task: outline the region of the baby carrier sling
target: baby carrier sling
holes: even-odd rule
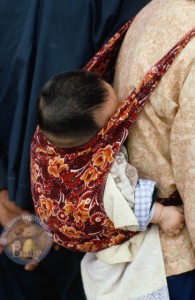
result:
[[[56,147],[49,142],[44,135],[38,126],[32,140],[31,149],[31,180],[33,200],[36,213],[44,225],[50,232],[54,241],[63,246],[74,251],[95,252],[120,244],[134,236],[137,232],[119,229],[115,229],[113,224],[106,214],[103,203],[103,198],[106,181],[107,176],[111,168],[117,154],[128,135],[129,130],[136,120],[140,112],[162,77],[181,51],[195,35],[195,29],[192,29],[158,62],[151,68],[137,88],[133,90],[127,98],[121,105],[116,112],[98,134],[85,144],[77,147],[67,149]],[[102,76],[106,81],[111,80],[114,68],[114,62],[125,34],[132,22],[131,20],[122,27],[102,48],[89,62],[83,69],[95,72]]]

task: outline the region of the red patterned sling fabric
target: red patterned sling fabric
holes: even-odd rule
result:
[[[125,230],[115,229],[113,224],[106,214],[103,203],[103,197],[107,176],[112,166],[116,155],[127,136],[129,130],[135,121],[139,113],[162,77],[180,52],[195,35],[195,29],[193,29],[180,40],[157,64],[152,67],[138,87],[127,98],[112,117],[97,135],[87,143],[77,147],[66,149],[56,147],[49,143],[38,126],[33,138],[31,148],[31,179],[33,199],[36,213],[40,218],[50,229],[52,234],[53,240],[63,246],[72,250],[88,252],[94,252],[99,251],[114,245],[120,244],[136,234],[137,233]],[[106,78],[110,77],[109,64],[115,57],[124,35],[131,23],[131,21],[122,27],[96,55],[86,66],[85,69],[96,72]]]

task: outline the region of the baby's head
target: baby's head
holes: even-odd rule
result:
[[[82,71],[69,72],[59,74],[50,79],[43,88],[39,97],[37,106],[38,110],[38,124],[47,138],[53,145],[64,148],[79,146],[89,141],[106,123],[115,112],[120,104],[118,99],[112,87],[100,77],[94,73],[82,70]]]

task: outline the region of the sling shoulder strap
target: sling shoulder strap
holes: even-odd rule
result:
[[[134,123],[139,113],[146,102],[159,81],[168,69],[184,47],[186,46],[195,35],[195,28],[193,28],[158,62],[156,63],[146,75],[144,79],[140,84],[128,97],[131,102],[136,98],[136,103],[132,109],[134,112],[131,117],[132,124]],[[112,78],[114,70],[114,66],[116,58],[125,34],[131,25],[134,19],[134,18],[128,22],[111,38],[107,44],[103,46],[93,58],[87,64],[84,69],[96,72],[108,81]],[[168,198],[158,198],[158,202],[166,206],[171,205],[175,205],[179,206],[183,204],[181,197],[178,191],[176,191]],[[142,95],[145,94],[145,97]],[[137,109],[134,107],[137,106]]]

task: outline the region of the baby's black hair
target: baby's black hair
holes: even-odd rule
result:
[[[93,111],[101,106],[107,100],[108,92],[106,88],[104,80],[95,73],[82,70],[80,71],[67,72],[58,74],[49,80],[42,89],[37,105],[38,117],[38,124],[43,131],[47,132],[59,137],[79,137],[87,136],[91,137],[97,133],[100,129],[98,125],[94,120]]]

